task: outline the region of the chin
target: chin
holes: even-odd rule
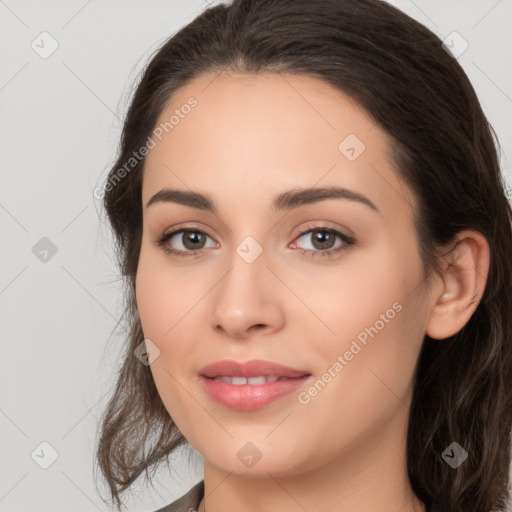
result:
[[[228,446],[219,446],[219,452],[211,453],[211,448],[205,452],[204,460],[227,473],[243,476],[250,476],[256,478],[268,478],[270,472],[273,477],[288,476],[300,473],[308,468],[308,461],[296,459],[301,446],[291,447],[287,450],[282,447],[278,450],[267,441],[251,441],[235,442],[231,441]],[[228,453],[233,455],[227,456]]]

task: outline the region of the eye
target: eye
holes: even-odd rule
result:
[[[205,247],[205,242],[207,238],[210,238],[204,231],[193,228],[188,228],[186,229],[178,229],[165,234],[157,241],[157,245],[161,246],[165,253],[181,256],[196,256],[202,253],[202,251]],[[214,242],[213,247],[218,246],[217,242]],[[173,246],[178,246],[178,248],[173,248]]]
[[[181,257],[199,257],[207,247],[218,247],[219,244],[211,239],[208,234],[199,229],[190,227],[188,228],[178,228],[170,232],[164,234],[156,241],[157,245],[161,247],[165,253]],[[305,239],[310,238],[313,249],[298,247],[298,250],[308,256],[315,257],[332,257],[350,248],[355,243],[355,239],[333,228],[315,224],[313,228],[301,232],[295,240]],[[208,238],[214,242],[209,246],[205,245]],[[290,246],[294,248],[298,246],[295,241]]]
[[[297,238],[297,240],[301,238],[310,239],[313,248],[311,249],[300,247],[299,249],[301,252],[313,257],[332,257],[350,248],[355,243],[355,239],[333,228],[325,226],[319,226],[315,225],[314,228],[301,232]],[[295,241],[291,246],[296,246]],[[336,246],[337,239],[340,241]]]

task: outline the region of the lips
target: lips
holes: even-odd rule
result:
[[[268,361],[254,360],[243,363],[230,360],[226,360],[213,363],[202,368],[198,372],[201,378],[201,383],[204,390],[213,400],[227,408],[242,411],[252,411],[262,408],[279,399],[295,391],[314,378],[307,370],[292,368]]]
[[[303,377],[311,374],[306,370],[296,369],[269,361],[259,360],[253,360],[245,362],[239,362],[231,360],[221,360],[205,366],[198,371],[199,375],[209,378],[222,377],[243,377],[247,378],[264,377],[275,377],[279,380]]]

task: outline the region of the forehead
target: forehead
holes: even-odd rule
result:
[[[146,158],[143,192],[144,203],[162,187],[171,186],[211,192],[223,202],[224,197],[243,204],[247,196],[268,200],[268,194],[299,187],[339,185],[365,192],[374,202],[390,204],[400,196],[409,195],[397,175],[390,155],[391,139],[355,101],[332,85],[311,76],[272,73],[252,74],[224,72],[202,75],[176,91],[163,110],[157,124],[160,129],[160,139],[153,137],[156,144]]]

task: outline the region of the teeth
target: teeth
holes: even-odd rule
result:
[[[241,385],[250,384],[255,385],[269,383],[274,382],[279,379],[283,380],[287,378],[278,378],[277,376],[264,376],[250,377],[248,378],[240,376],[232,376],[234,377],[226,376],[218,376],[213,379],[234,385]]]
[[[259,376],[261,377],[253,377],[247,378],[247,383],[250,384],[264,384],[267,382],[265,377],[263,376]]]

